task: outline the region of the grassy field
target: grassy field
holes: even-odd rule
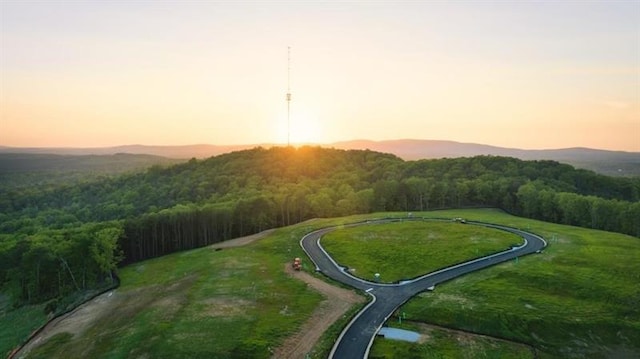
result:
[[[304,234],[316,228],[344,223],[345,219],[319,220],[279,230],[259,241],[247,246],[216,251],[209,247],[170,255],[131,265],[120,271],[122,285],[111,300],[118,301],[117,310],[98,316],[92,324],[77,334],[62,333],[54,337],[31,353],[30,358],[59,358],[80,357],[103,358],[268,358],[275,347],[302,325],[323,298],[304,283],[290,278],[283,269],[295,257],[304,257],[298,241]],[[324,345],[312,357],[325,357],[331,348],[323,339]],[[340,327],[334,330],[334,338],[340,333]],[[304,266],[311,269],[309,262],[305,261]]]
[[[289,278],[282,267],[296,256],[302,257],[307,271],[314,270],[299,246],[301,236],[316,228],[393,215],[385,213],[328,220],[317,220],[278,230],[266,238],[245,247],[216,251],[206,248],[180,253],[135,264],[121,270],[122,286],[113,297],[119,304],[118,309],[97,317],[96,321],[76,334],[59,334],[40,347],[31,357],[40,358],[90,357],[95,358],[166,358],[268,358],[271,350],[300,327],[323,298],[303,283]],[[640,239],[622,235],[534,221],[511,216],[496,210],[430,211],[414,215],[430,217],[461,217],[518,227],[543,235],[551,244],[542,254],[533,255],[483,270],[437,286],[435,291],[419,295],[401,308],[411,321],[437,324],[529,344],[537,349],[539,358],[605,357],[636,358],[640,356],[640,245]],[[464,342],[450,332],[434,330],[428,333],[430,338],[419,345],[376,339],[371,357],[398,358],[482,357],[491,358],[527,357],[526,347],[484,338],[467,337]],[[324,358],[340,330],[334,327],[312,354],[313,358]],[[405,260],[394,263],[399,269],[398,279],[414,276],[416,265]],[[0,321],[0,328],[5,329],[20,321],[20,315],[9,312]],[[433,250],[420,254],[425,258],[435,256],[454,261],[446,251],[437,256]],[[379,250],[392,257],[398,250],[392,246],[384,246]],[[390,269],[370,268],[370,273],[380,271],[386,280]],[[454,231],[473,226],[446,224]],[[477,243],[465,249],[474,257]],[[405,228],[403,224],[394,228],[403,233]],[[356,267],[358,275],[367,269]],[[4,343],[7,334],[0,331]]]
[[[376,339],[369,355],[369,359],[412,359],[445,359],[452,358],[485,359],[489,358],[502,359],[535,359],[534,354],[531,348],[525,345],[491,338],[421,325],[414,323],[403,322],[402,325],[395,326],[421,333],[421,340],[416,344],[401,341],[382,339]]]
[[[375,272],[381,274],[380,281],[389,283],[412,278],[464,261],[504,250],[513,244],[522,244],[522,239],[514,234],[498,230],[452,222],[420,221],[407,221],[346,228],[329,233],[322,238],[321,244],[330,255],[341,265],[348,266],[353,275],[373,281]]]
[[[46,322],[46,316],[44,313],[44,304],[40,305],[25,306],[15,310],[0,311],[0,356],[6,355],[30,335],[33,331]]]
[[[640,239],[624,235],[529,220],[507,215],[499,211],[483,210],[479,211],[451,211],[427,213],[427,216],[458,216],[526,229],[544,236],[551,243],[543,254],[521,258],[518,263],[510,262],[465,276],[439,286],[431,293],[424,293],[407,303],[402,309],[410,319],[452,327],[527,343],[540,350],[540,357],[585,358],[640,358],[640,253]]]
[[[63,334],[51,339],[30,356],[36,358],[63,358],[76,357],[109,358],[144,357],[157,358],[268,358],[272,348],[297,329],[323,298],[308,288],[304,283],[290,279],[284,272],[283,267],[290,257],[303,255],[297,250],[297,241],[303,233],[300,228],[282,230],[250,246],[218,251],[206,248],[175,254],[143,262],[124,268],[121,272],[122,285],[113,299],[122,301],[118,310],[97,318],[95,323],[82,332],[74,336]]]

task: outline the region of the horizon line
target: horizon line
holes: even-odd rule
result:
[[[528,148],[510,147],[474,142],[464,142],[453,140],[420,139],[404,138],[402,139],[379,140],[361,139],[344,140],[331,142],[306,142],[285,144],[287,143],[272,142],[236,144],[223,144],[203,143],[181,144],[146,144],[138,143],[114,145],[94,146],[17,146],[0,144],[0,148],[9,149],[53,150],[97,150],[116,149],[122,147],[191,147],[204,146],[224,148],[235,148],[240,147],[245,148],[268,147],[292,147],[315,146],[322,147],[362,142],[368,142],[374,144],[380,144],[396,142],[413,142],[450,143],[464,145],[470,145],[490,147],[497,149],[517,150],[528,151],[542,151],[565,150],[579,149],[615,152],[636,153],[640,154],[640,150],[609,149],[583,146],[578,146],[547,148]]]

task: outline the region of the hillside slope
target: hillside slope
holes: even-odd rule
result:
[[[176,254],[130,265],[121,271],[123,285],[113,297],[119,304],[114,311],[97,316],[74,336],[62,333],[49,339],[32,352],[34,358],[101,357],[159,357],[268,358],[278,346],[296,335],[305,321],[322,301],[321,297],[283,271],[283,265],[296,256],[302,257],[307,271],[313,271],[298,244],[300,237],[315,228],[389,216],[406,216],[406,213],[380,213],[372,215],[313,221],[277,230],[270,236],[243,248],[217,250],[206,248]],[[519,263],[505,263],[440,286],[434,292],[421,295],[402,309],[410,320],[442,324],[451,327],[518,341],[536,347],[538,358],[573,357],[633,357],[640,354],[640,290],[637,286],[638,263],[635,259],[640,251],[640,243],[637,238],[617,234],[552,224],[515,217],[495,210],[454,210],[414,213],[430,217],[461,217],[526,228],[544,235],[551,243],[543,254],[520,259]],[[432,344],[440,338],[430,338],[407,351],[415,355],[427,351],[433,354]],[[311,353],[312,358],[326,358],[328,347],[316,347]],[[437,351],[441,355],[455,357],[457,352]],[[339,333],[334,331],[330,344]]]

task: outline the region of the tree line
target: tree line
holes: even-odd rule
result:
[[[35,235],[13,238],[5,236],[0,237],[0,280],[3,292],[11,297],[16,305],[37,303],[52,299],[64,297],[79,292],[86,291],[102,284],[114,283],[113,271],[122,259],[122,253],[118,246],[118,241],[123,235],[122,226],[118,223],[85,223],[78,227],[62,230],[51,230],[45,229]],[[52,311],[56,310],[55,305],[47,308]]]
[[[368,151],[324,149],[317,147],[257,148],[166,167],[154,166],[145,171],[68,186],[42,189],[27,187],[8,191],[0,200],[0,282],[4,292],[9,292],[17,303],[31,303],[50,299],[106,281],[116,264],[127,264],[177,251],[199,247],[270,228],[292,224],[316,217],[329,217],[378,211],[415,211],[468,206],[493,206],[526,217],[640,236],[640,178],[612,178],[552,161],[524,161],[512,158],[489,156],[449,159],[404,161],[392,155]]]

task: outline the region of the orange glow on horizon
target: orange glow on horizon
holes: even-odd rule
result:
[[[328,143],[351,140],[436,139],[527,149],[582,147],[640,152],[640,45],[637,41],[640,14],[634,4],[616,3],[561,4],[497,3],[409,3],[398,6],[390,3],[352,4],[343,3],[243,4],[210,2],[177,4],[133,3],[47,3],[11,2],[1,5],[2,40],[0,44],[0,145],[20,147],[95,147],[133,144],[164,145],[213,144],[217,145],[286,144],[287,45],[294,49],[291,65],[291,143]]]

